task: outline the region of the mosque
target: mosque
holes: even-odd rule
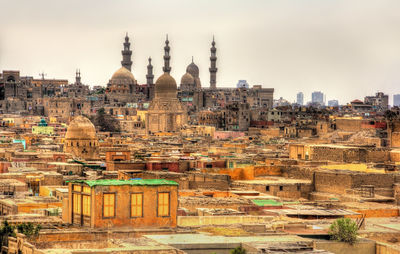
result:
[[[178,87],[176,81],[170,74],[171,69],[170,62],[170,49],[168,35],[165,42],[163,59],[164,59],[163,73],[154,84],[153,66],[149,57],[149,63],[147,67],[146,85],[140,86],[132,73],[132,62],[131,58],[132,54],[131,45],[127,34],[123,45],[121,66],[112,76],[107,85],[106,93],[108,103],[115,106],[123,106],[129,103],[134,103],[150,101],[146,119],[146,133],[169,132],[174,132],[179,130],[183,125],[187,124],[188,112],[197,109],[203,102],[203,97],[201,83],[199,76],[199,68],[193,61],[186,67],[186,73],[181,77],[180,91],[178,95]],[[215,63],[216,59],[215,54],[216,50],[214,41],[213,39],[212,61],[214,61],[210,68],[211,78],[211,87],[215,87],[215,78],[216,72]]]
[[[74,118],[70,123],[67,130],[65,137],[64,146],[64,151],[73,155],[74,158],[82,159],[87,160],[94,160],[98,159],[98,152],[99,147],[98,140],[95,127],[89,119],[81,115]]]
[[[238,117],[239,122],[245,119],[247,123],[242,129],[247,129],[250,122],[246,116],[250,109],[267,108],[272,107],[274,88],[264,88],[260,85],[256,85],[252,87],[217,88],[216,81],[216,75],[218,70],[216,66],[217,56],[216,44],[213,37],[210,50],[209,87],[204,88],[200,79],[200,71],[198,66],[194,62],[193,57],[180,80],[179,88],[174,78],[170,76],[171,69],[170,62],[171,56],[168,35],[165,42],[163,61],[164,59],[163,73],[154,84],[153,68],[150,57],[147,67],[146,84],[139,85],[132,73],[132,54],[131,45],[127,34],[123,45],[121,66],[112,76],[107,85],[105,99],[105,103],[113,107],[125,107],[128,105],[135,105],[140,109],[140,105],[149,104],[145,122],[146,133],[169,132],[174,132],[179,130],[183,126],[187,124],[197,124],[200,122],[198,115],[204,111],[212,111],[221,112],[221,110],[225,110],[228,105],[238,103],[246,104],[244,108],[249,108]],[[221,121],[225,121],[223,116]],[[223,124],[220,126],[227,126]]]

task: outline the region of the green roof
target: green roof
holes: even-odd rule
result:
[[[252,201],[252,202],[258,206],[281,206],[284,204],[281,202],[279,202],[275,200],[271,199],[259,200],[261,199],[255,199],[250,201]]]
[[[127,180],[107,179],[103,179],[99,180],[74,180],[70,182],[75,183],[84,183],[90,186],[90,187],[97,186],[103,186],[122,185],[143,186],[147,186],[168,185],[172,185],[177,186],[178,184],[177,182],[169,180],[161,179],[139,179]]]

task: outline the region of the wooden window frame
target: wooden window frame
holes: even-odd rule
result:
[[[116,210],[117,196],[117,192],[103,192],[102,197],[102,218],[105,219],[111,219],[116,217]],[[105,210],[103,209],[105,208],[104,205],[105,204],[104,200],[105,194],[114,194],[114,215],[112,216],[105,217],[104,214]]]
[[[169,191],[159,191],[161,192],[157,192],[157,217],[170,217],[171,215],[171,192]],[[168,215],[159,215],[159,194],[163,194],[161,193],[167,193],[168,195]]]
[[[82,215],[82,194],[78,192],[74,192],[72,195],[73,201],[72,203],[73,205],[72,213],[75,214]],[[79,212],[75,210],[77,206],[77,204],[79,204],[78,206],[80,211]]]
[[[82,196],[82,215],[85,216],[91,216],[92,209],[91,204],[91,195],[84,194],[80,195]],[[87,197],[88,199],[88,214],[85,214],[84,209],[85,211],[84,207],[85,207],[84,197]]]
[[[142,192],[130,192],[130,207],[129,205],[130,211],[130,218],[143,218],[144,216],[144,193]],[[142,196],[141,212],[141,216],[132,216],[132,195],[135,194],[141,194]]]

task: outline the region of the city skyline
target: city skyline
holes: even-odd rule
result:
[[[203,87],[209,87],[209,51],[214,34],[216,42],[218,61],[217,87],[234,87],[240,79],[246,80],[251,86],[260,84],[267,88],[275,88],[275,98],[283,97],[291,101],[295,100],[297,92],[302,91],[305,95],[305,102],[312,92],[322,90],[327,96],[326,100],[337,99],[343,104],[380,91],[388,94],[392,105],[392,95],[398,93],[400,61],[400,34],[397,28],[400,23],[395,7],[400,5],[395,1],[362,1],[362,7],[356,2],[337,1],[328,3],[315,1],[306,1],[301,4],[290,1],[271,2],[257,1],[221,1],[216,3],[212,1],[192,2],[183,4],[179,1],[154,1],[150,3],[142,1],[131,2],[127,1],[103,2],[93,8],[93,1],[82,2],[74,1],[56,3],[44,0],[39,2],[7,3],[8,10],[0,19],[3,25],[0,29],[0,68],[7,70],[20,70],[22,75],[36,76],[43,71],[51,78],[66,78],[73,82],[76,68],[82,72],[82,82],[92,86],[97,85],[105,86],[120,64],[123,39],[127,31],[131,38],[133,57],[132,71],[139,83],[145,83],[147,60],[150,55],[153,61],[155,79],[161,75],[163,49],[165,36],[168,32],[171,49],[171,75],[179,82],[192,58],[199,67]]]

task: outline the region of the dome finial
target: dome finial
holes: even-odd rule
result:
[[[192,63],[194,63],[194,57],[192,55]]]

